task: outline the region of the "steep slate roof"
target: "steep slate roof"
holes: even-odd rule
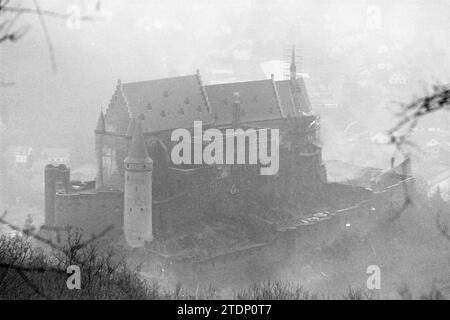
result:
[[[311,106],[310,102],[303,79],[295,79],[293,85],[292,84],[291,80],[286,80],[276,81],[276,84],[281,107],[285,115],[293,117],[300,116],[304,113],[308,113],[311,112]],[[296,100],[294,95],[297,95]],[[297,102],[299,105],[295,106]]]
[[[296,110],[294,103],[293,96],[291,90],[290,84],[290,80],[283,80],[281,81],[277,81],[276,84],[277,89],[279,98],[280,100],[280,105],[283,111],[284,115],[292,117],[299,116],[300,114],[298,110]]]
[[[211,107],[212,117],[216,125],[228,125],[232,123],[233,94],[239,91],[241,104],[240,107],[241,113],[240,118],[240,122],[244,122],[268,120],[278,119],[282,118],[278,101],[273,81],[271,79],[265,80],[231,83],[211,85],[205,86],[207,94]]]
[[[294,94],[297,93],[299,97],[300,106],[299,107],[300,111],[304,112],[305,113],[310,113],[312,109],[311,110],[311,105],[308,93],[307,92],[304,80],[301,78],[299,78],[294,81],[293,87],[292,89]]]
[[[205,124],[228,125],[232,123],[233,94],[238,91],[240,95],[240,122],[247,122],[279,119],[289,117],[296,117],[312,111],[306,88],[302,79],[276,81],[275,83],[272,79],[210,85],[202,87],[199,74],[177,77],[121,84],[121,89],[125,97],[132,118],[140,119],[143,132],[153,132],[163,130],[169,130],[177,128],[193,128],[193,121],[201,121]],[[134,128],[131,120],[126,134],[130,136]]]
[[[195,75],[184,76],[146,81],[129,83],[124,83],[122,88],[127,100],[129,109],[133,117],[141,119],[144,132],[151,132],[184,127],[189,128],[193,127],[193,121],[203,121],[205,124],[210,122],[208,106],[203,95],[199,77]]]

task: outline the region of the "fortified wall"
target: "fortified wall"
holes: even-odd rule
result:
[[[359,194],[360,201],[351,206],[328,212],[319,218],[307,219],[308,223],[300,222],[292,224],[288,227],[273,225],[273,229],[277,231],[277,236],[272,241],[229,250],[220,254],[206,258],[167,256],[144,249],[128,254],[134,265],[142,264],[141,272],[149,278],[158,279],[164,278],[181,280],[186,286],[210,285],[233,282],[244,284],[250,281],[257,281],[263,279],[270,279],[280,267],[285,266],[291,258],[302,259],[305,253],[318,247],[330,244],[341,234],[364,234],[373,226],[389,218],[390,214],[404,208],[405,202],[412,193],[405,195],[405,189],[414,192],[414,178],[408,178],[382,190],[372,192],[364,188],[352,187],[346,191]],[[346,189],[348,185],[340,185]]]

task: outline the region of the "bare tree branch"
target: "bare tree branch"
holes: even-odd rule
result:
[[[70,14],[61,13],[49,10],[42,9],[39,4],[38,0],[33,0],[34,8],[24,8],[20,7],[20,3],[18,6],[10,6],[10,0],[0,0],[0,19],[5,20],[0,23],[0,44],[8,41],[15,42],[22,38],[29,30],[31,26],[27,25],[16,27],[14,31],[13,28],[20,17],[24,14],[30,14],[37,15],[39,19],[39,22],[44,33],[45,38],[49,53],[52,70],[56,72],[56,62],[53,45],[51,39],[50,34],[44,17],[48,17],[60,19],[67,19],[72,18]],[[92,21],[100,19],[96,16],[86,15],[81,15],[76,18],[82,21]],[[14,17],[8,18],[5,14],[12,13]]]
[[[40,23],[42,29],[44,34],[48,49],[49,53],[50,60],[52,68],[53,71],[56,72],[56,64],[54,50],[49,31],[42,12],[37,0],[33,0],[36,10]]]

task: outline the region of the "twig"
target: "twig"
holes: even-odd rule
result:
[[[49,32],[42,12],[37,0],[33,0],[40,23],[42,30],[43,30],[48,49],[49,53],[50,60],[52,68],[53,71],[56,72],[56,64],[53,45],[51,39],[50,33]]]
[[[417,150],[420,149],[416,144],[408,140],[408,139],[416,127],[419,120],[424,116],[445,108],[450,104],[450,88],[447,86],[437,85],[433,87],[433,93],[424,97],[416,99],[409,104],[401,104],[402,109],[398,114],[403,118],[393,127],[387,131],[388,139],[388,144],[393,144],[396,148],[396,150],[402,154],[405,159],[410,159],[410,153],[404,148],[407,146],[412,147]],[[405,201],[403,205],[388,221],[391,222],[399,218],[409,205],[413,204],[412,198],[410,197],[407,184],[403,184],[403,186]],[[406,168],[404,165],[402,174],[407,176]]]
[[[6,276],[7,272],[11,269],[16,271],[21,277],[30,287],[37,294],[47,299],[51,299],[41,292],[34,284],[25,274],[24,271],[35,272],[40,272],[51,271],[61,273],[65,272],[56,268],[35,268],[19,267],[15,265],[0,263],[0,267],[6,268],[5,274],[6,275],[2,277],[2,281]],[[64,254],[68,258],[72,259],[76,264],[80,264],[80,261],[73,256],[69,257],[68,252],[64,251],[65,247],[54,244],[51,240],[48,240],[42,237],[31,231],[26,230],[4,220],[7,214],[6,209],[0,218],[0,223],[6,225],[12,229],[23,233],[43,243],[48,245],[52,248]],[[97,235],[93,234],[90,239],[82,243],[78,244],[74,250],[71,250],[71,253],[76,250],[80,250],[88,246],[89,244],[103,236],[115,227],[112,225],[110,225]],[[59,231],[57,227],[49,228],[50,230],[54,229]]]

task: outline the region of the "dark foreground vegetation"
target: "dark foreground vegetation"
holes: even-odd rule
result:
[[[48,254],[39,248],[32,247],[29,241],[20,237],[11,237],[0,236],[0,299],[155,299],[222,299],[215,288],[209,288],[195,293],[185,289],[179,284],[171,290],[164,289],[156,283],[149,283],[142,279],[136,270],[130,270],[126,265],[124,260],[118,259],[110,252],[100,252],[94,247],[79,247],[81,237],[73,236],[62,251]],[[377,299],[378,295],[371,290],[350,288],[340,296],[331,296],[310,292],[295,284],[288,282],[275,281],[269,282],[256,283],[233,294],[233,299],[268,300],[344,299],[349,300],[358,300]],[[66,271],[67,267],[74,264],[80,266],[82,277],[82,285],[80,290],[75,289],[69,290],[67,286],[68,275]],[[406,286],[399,289],[399,296],[405,299],[443,299],[447,298],[439,291],[433,287],[430,293],[414,296]]]

